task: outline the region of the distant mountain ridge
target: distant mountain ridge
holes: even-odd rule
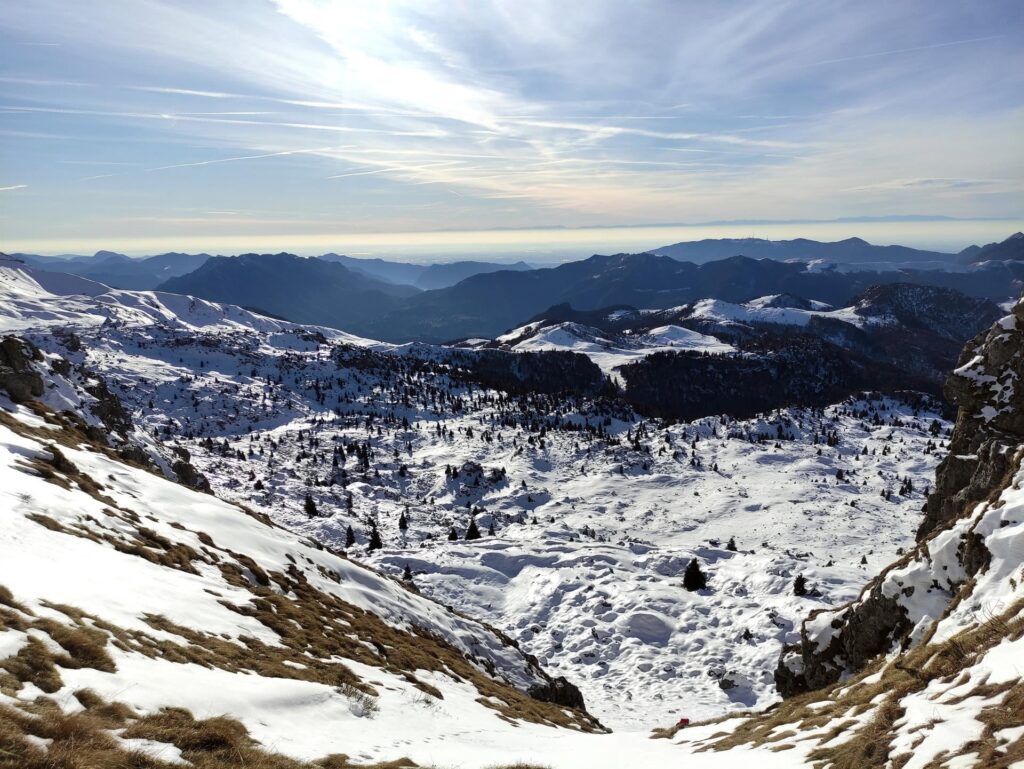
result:
[[[695,263],[702,263],[740,255],[756,258],[768,258],[783,261],[791,259],[810,260],[821,260],[837,263],[851,264],[881,262],[952,262],[956,255],[949,253],[923,250],[897,245],[874,245],[856,236],[839,241],[824,242],[803,238],[775,241],[757,238],[730,238],[687,241],[652,249],[652,253]]]
[[[391,341],[405,341],[412,338],[433,343],[473,337],[492,338],[557,304],[568,303],[582,311],[618,305],[661,310],[708,298],[740,302],[767,295],[788,294],[841,307],[872,286],[884,283],[909,283],[955,289],[969,296],[1005,300],[1024,287],[1024,262],[990,263],[981,268],[958,272],[910,269],[874,270],[842,270],[820,265],[737,256],[701,264],[682,262],[667,256],[646,253],[601,255],[551,268],[475,275],[447,289],[424,292],[350,330],[364,336]]]
[[[145,290],[154,288],[164,281],[196,270],[210,258],[209,253],[191,254],[172,252],[138,259],[114,252],[101,250],[90,256],[47,257],[30,254],[13,254],[28,265],[40,269],[65,272],[94,280],[116,288],[135,290]]]
[[[236,257],[212,257],[194,272],[168,280],[158,288],[163,291],[193,295],[220,302],[258,308],[295,322],[332,326],[341,329],[357,326],[364,316],[398,304],[400,300],[418,293],[418,289],[372,278],[339,264],[319,259],[280,254],[246,254]]]
[[[19,253],[13,255],[32,267],[45,270],[66,272],[95,280],[116,288],[135,290],[149,290],[172,278],[187,274],[199,268],[212,256],[207,253],[192,254],[177,252],[170,252],[153,256],[133,258],[117,252],[102,250],[92,255],[71,255],[49,256]],[[414,286],[423,290],[445,288],[475,274],[507,270],[520,271],[532,268],[525,262],[503,263],[468,260],[419,264],[387,260],[379,258],[358,258],[335,253],[329,253],[316,257],[324,261],[338,263],[368,277],[399,285]]]
[[[116,287],[165,290],[256,308],[293,321],[333,326],[362,336],[398,343],[413,341],[439,343],[475,337],[489,339],[555,305],[566,303],[583,310],[620,305],[649,309],[666,309],[708,298],[740,303],[761,296],[789,295],[842,307],[874,284],[905,283],[955,289],[969,296],[1005,301],[1024,289],[1024,259],[1017,258],[1024,236],[1017,235],[997,244],[967,249],[960,258],[979,261],[965,266],[956,256],[896,246],[875,246],[856,237],[830,244],[804,239],[777,242],[752,239],[701,241],[643,253],[602,255],[545,268],[472,261],[422,265],[328,254],[318,258],[289,255],[221,257],[170,253],[138,260],[110,252],[60,259],[22,256],[28,264],[50,270],[63,270]],[[698,263],[655,252],[677,248],[697,250],[697,259],[742,248],[774,257],[745,254]]]
[[[412,285],[424,290],[444,288],[453,285],[473,275],[507,270],[520,271],[532,269],[530,265],[523,261],[508,263],[486,262],[469,260],[420,264],[392,261],[376,258],[371,259],[354,257],[333,253],[321,255],[322,260],[340,263],[349,268],[376,278],[399,284]]]
[[[992,261],[1019,261],[1024,260],[1024,233],[1017,232],[1003,241],[990,243],[984,246],[971,246],[961,252],[958,259],[963,263],[974,264]]]

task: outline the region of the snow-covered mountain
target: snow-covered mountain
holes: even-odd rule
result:
[[[927,397],[865,395],[825,407],[786,408],[745,419],[711,415],[688,423],[642,417],[612,393],[555,387],[495,389],[494,355],[515,382],[576,363],[566,349],[513,351],[382,345],[326,329],[289,324],[236,308],[156,293],[116,292],[94,284],[73,284],[16,266],[0,268],[0,330],[16,333],[42,352],[11,339],[0,350],[0,385],[21,402],[2,403],[3,489],[17,536],[3,540],[0,580],[13,594],[0,602],[0,718],[27,724],[26,702],[36,696],[98,720],[115,747],[193,760],[200,749],[172,738],[184,715],[158,712],[168,704],[201,718],[230,714],[265,748],[306,761],[344,752],[356,763],[410,758],[421,765],[480,767],[520,761],[555,767],[810,765],[820,751],[863,748],[864,731],[884,715],[871,699],[896,668],[850,668],[850,690],[803,694],[760,716],[745,711],[779,702],[774,670],[784,647],[802,642],[807,614],[855,600],[871,577],[916,546],[915,536],[951,431],[940,404]],[[1004,560],[972,600],[1002,600],[1020,562],[1013,517],[1002,513],[991,551]],[[644,344],[695,345],[707,333],[665,323],[647,328]],[[939,735],[907,706],[906,723],[883,726],[898,755],[913,733]],[[651,741],[649,731],[682,718],[726,718]],[[26,649],[56,667],[59,683],[14,664]],[[55,733],[28,725],[16,750],[38,752]],[[796,310],[777,299],[751,303],[746,311]],[[951,703],[941,721],[985,715]],[[979,368],[978,381],[1009,381],[1014,363],[1002,373]],[[609,339],[600,329],[584,352],[595,355]],[[685,576],[694,562],[707,581],[703,588]],[[1009,665],[984,657],[1009,685]],[[1021,739],[993,726],[994,744]],[[969,741],[946,740],[951,751],[966,752]],[[115,719],[105,699],[128,705]],[[1015,689],[979,694],[994,702]],[[100,446],[100,429],[116,435]],[[1004,320],[1001,334],[1020,334]]]
[[[663,310],[614,306],[598,310],[577,311],[567,304],[557,306],[488,343],[475,340],[467,345],[477,349],[572,351],[587,356],[623,389],[623,396],[637,407],[662,416],[692,418],[726,410],[743,415],[794,403],[825,404],[862,389],[916,389],[939,393],[942,381],[964,342],[1003,313],[996,304],[947,289],[906,284],[885,284],[871,288],[846,307],[838,308],[786,294],[767,295],[740,304],[713,298]],[[679,383],[678,393],[665,380]]]

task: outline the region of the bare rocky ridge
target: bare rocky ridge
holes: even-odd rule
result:
[[[928,599],[915,593],[923,587],[905,583],[898,577],[918,563],[933,572],[934,580],[923,589],[934,594],[932,606],[951,606],[970,593],[973,579],[988,567],[990,556],[972,518],[979,502],[994,502],[1011,481],[1024,453],[1024,396],[1015,385],[1024,374],[1024,298],[1011,312],[969,343],[945,385],[946,397],[959,408],[948,455],[938,467],[935,490],[927,500],[915,550],[870,582],[858,599],[845,607],[814,612],[803,624],[799,643],[784,650],[775,674],[777,688],[786,697],[837,682],[843,674],[858,670],[879,654],[914,645],[939,616],[918,617],[909,604]],[[955,569],[939,565],[941,552],[955,545]]]

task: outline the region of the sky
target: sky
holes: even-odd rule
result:
[[[175,250],[233,253],[255,250],[422,255],[453,253],[528,255],[578,249],[587,252],[659,245],[650,225],[719,223],[691,230],[706,235],[792,236],[811,232],[948,248],[1009,236],[1024,220],[1024,6],[1019,0],[800,0],[590,0],[574,3],[550,0],[0,0],[0,250],[84,254],[104,247],[135,254]],[[950,217],[951,221],[922,222],[909,216]]]

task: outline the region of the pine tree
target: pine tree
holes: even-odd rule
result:
[[[376,526],[372,526],[368,547],[368,550],[371,551],[381,549],[383,545],[379,532]]]
[[[399,529],[403,532],[407,530],[408,526],[408,522],[404,512],[400,516],[398,524]]]
[[[474,519],[471,519],[470,523],[465,535],[465,540],[475,540],[481,538],[480,532]]]
[[[353,529],[351,525],[348,525],[346,532],[346,547],[352,547],[356,542],[356,537]]]
[[[304,511],[308,518],[318,517],[318,509],[316,504],[312,497],[307,494],[304,501]]]
[[[734,537],[730,537],[730,538],[727,544],[726,549],[731,552],[737,552],[738,550]]]
[[[448,539],[450,541],[454,541],[458,540],[458,534],[455,528],[453,526],[449,532]]]
[[[806,578],[802,574],[798,574],[794,581],[793,590],[794,595],[800,597],[807,596]]]
[[[405,566],[402,579],[405,581],[410,582],[414,579],[408,563]]]
[[[693,558],[688,565],[684,573],[683,585],[686,590],[692,592],[706,588],[707,584],[707,576],[701,569],[697,559]]]

